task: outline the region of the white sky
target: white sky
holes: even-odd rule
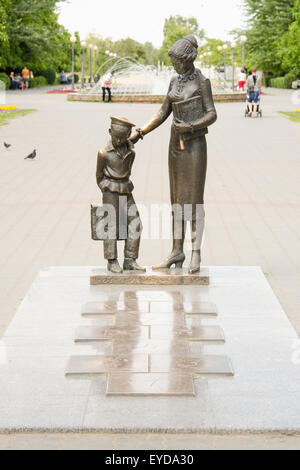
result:
[[[198,20],[200,27],[205,29],[207,36],[223,39],[228,39],[230,30],[243,26],[242,0],[150,0],[146,1],[136,0],[69,0],[60,5],[60,21],[70,32],[79,31],[82,39],[90,32],[95,33],[104,37],[110,37],[114,40],[129,37],[143,43],[150,40],[156,47],[160,47],[163,39],[163,25],[166,17],[178,14],[186,17],[195,16]]]

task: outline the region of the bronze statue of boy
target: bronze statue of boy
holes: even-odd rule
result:
[[[136,260],[138,259],[142,225],[135,201],[132,194],[134,187],[130,179],[135,156],[134,146],[129,139],[134,125],[125,118],[120,118],[112,117],[110,131],[111,139],[105,149],[98,153],[97,166],[97,183],[103,194],[103,203],[104,207],[111,207],[116,216],[114,220],[117,226],[114,237],[103,238],[104,244],[104,256],[108,263],[108,271],[118,274],[123,272],[118,260],[117,240],[125,240],[124,262],[123,269],[127,271],[139,271],[144,273],[145,269],[139,266]]]

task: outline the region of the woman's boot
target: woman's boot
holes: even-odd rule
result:
[[[164,262],[157,266],[153,266],[152,270],[170,269],[174,264],[176,268],[182,268],[183,264],[185,260],[185,255],[183,250],[184,244],[186,224],[182,222],[181,238],[179,240],[178,237],[180,234],[176,233],[176,230],[174,218],[173,216],[173,247],[172,252],[168,258]]]

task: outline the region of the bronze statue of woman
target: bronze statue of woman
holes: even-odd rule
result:
[[[172,78],[167,95],[161,108],[149,122],[135,133],[131,139],[134,143],[163,124],[173,111],[174,118],[172,126],[169,153],[169,168],[171,199],[173,210],[173,249],[171,255],[160,265],[153,269],[163,269],[170,268],[174,265],[179,269],[185,261],[184,242],[187,221],[191,222],[192,240],[192,256],[188,273],[193,274],[200,272],[201,256],[201,249],[204,226],[204,194],[207,166],[207,147],[206,140],[207,128],[218,119],[213,100],[210,80],[205,78],[199,70],[195,68],[194,63],[198,54],[198,45],[195,36],[188,36],[176,42],[169,52],[173,65],[178,75]],[[183,215],[186,207],[189,207],[190,216]],[[177,231],[179,222],[181,230]]]

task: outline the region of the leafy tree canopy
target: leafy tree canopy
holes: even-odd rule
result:
[[[5,47],[1,47],[1,68],[21,69],[25,64],[33,71],[47,67],[51,65],[57,68],[70,64],[70,35],[63,26],[59,25],[56,11],[56,7],[59,2],[65,0],[1,0],[1,5],[0,40],[5,41]]]
[[[159,56],[161,61],[170,66],[171,62],[168,53],[174,43],[184,37],[192,34],[196,36],[201,40],[204,38],[204,30],[200,29],[198,23],[197,19],[193,17],[187,18],[177,15],[176,16],[172,16],[165,20],[164,31],[164,39],[162,47],[161,47]]]
[[[287,33],[283,36],[281,41],[279,45],[279,50],[278,55],[282,62],[282,69],[287,73],[291,73],[296,76],[300,76],[300,0],[296,0],[293,12],[294,20],[291,24]]]
[[[249,29],[247,32],[248,39],[247,48],[249,56],[249,65],[258,67],[269,73],[275,74],[279,74],[283,72],[282,65],[282,59],[279,53],[282,36],[286,34],[290,25],[293,21],[293,14],[294,0],[244,0]]]

